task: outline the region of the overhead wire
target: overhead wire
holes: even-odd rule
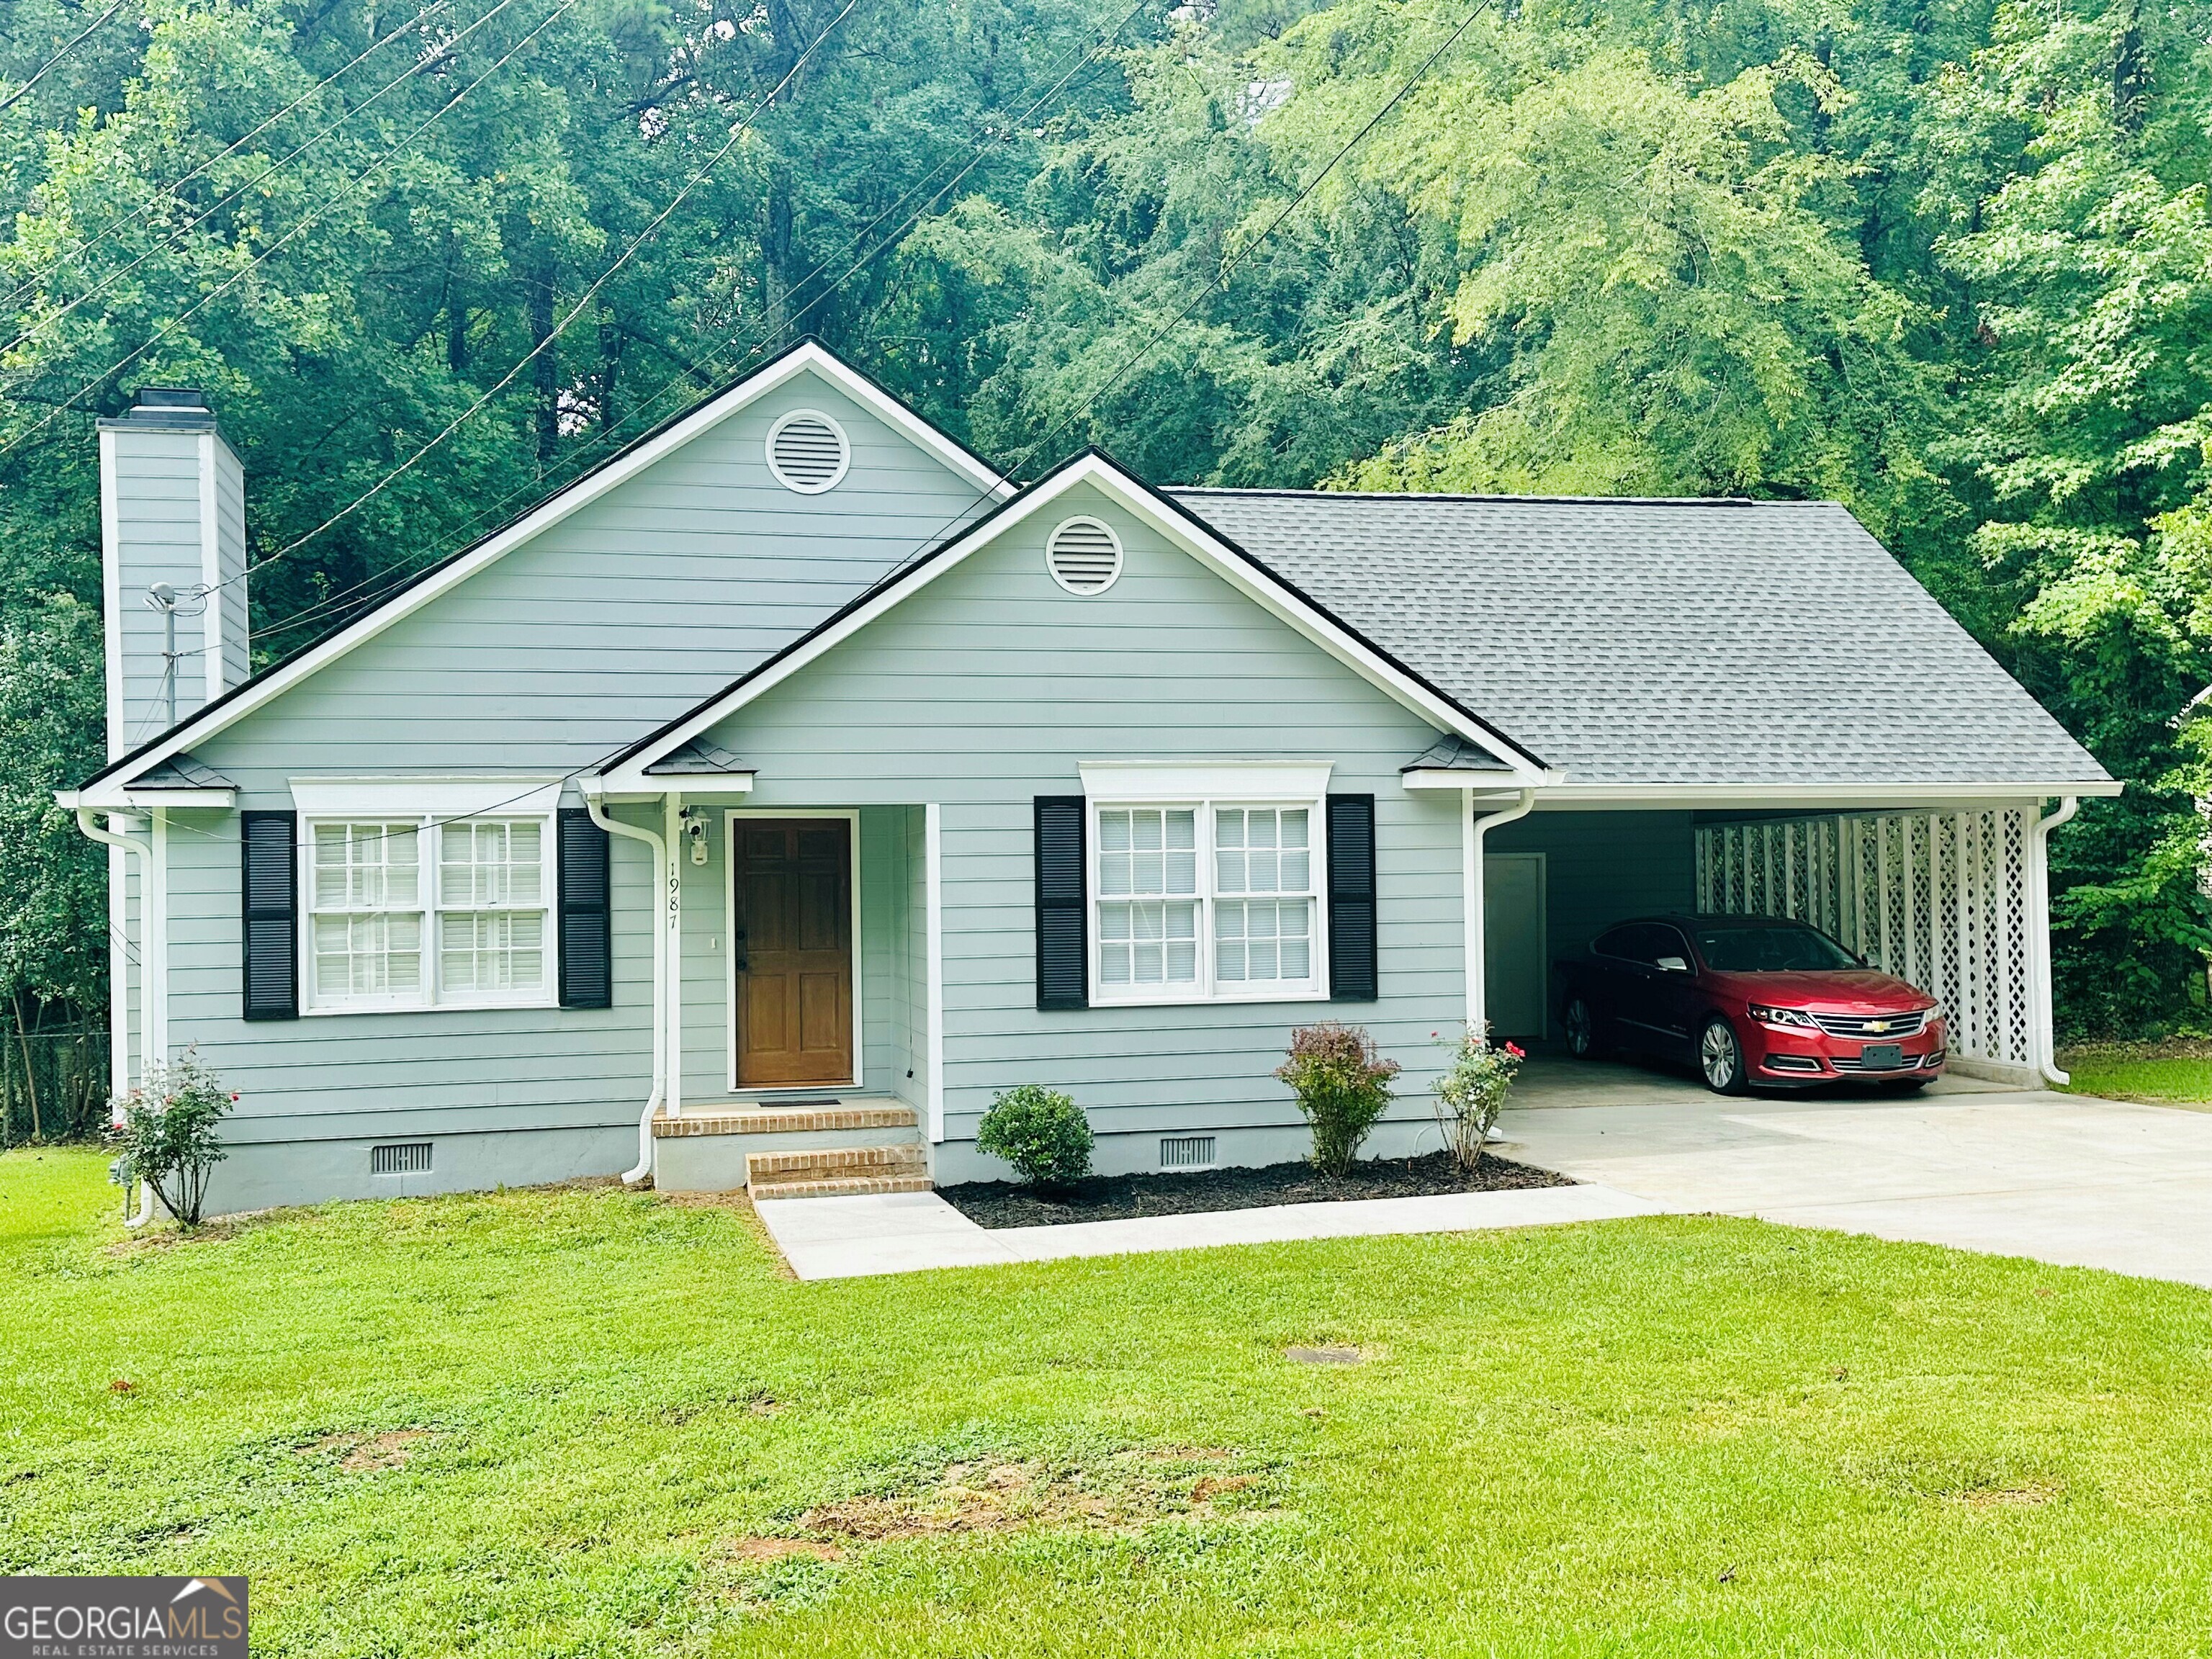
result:
[[[941,165],[880,213],[845,244],[844,253],[850,256],[877,228],[928,189],[927,200],[872,249],[852,262],[830,286],[808,295],[805,289],[836,261],[827,257],[792,286],[792,296],[806,295],[793,309],[801,312],[823,302],[891,246],[965,178],[992,149],[1016,135],[1098,54],[1110,48],[1131,23],[1158,1],[1139,0],[1101,40],[1079,52],[1055,82],[1005,126],[977,141],[960,170],[939,184]],[[422,555],[377,571],[333,593],[323,595],[299,611],[253,630],[258,639],[337,613],[348,599],[370,587],[405,576],[428,559]],[[619,435],[674,391],[690,391],[680,374],[672,374],[610,431],[603,433],[564,459],[564,469],[635,441],[635,435]],[[708,364],[750,331],[756,334],[751,348],[723,374],[758,356],[767,344],[766,330],[748,324],[684,365],[684,374],[703,378]],[[490,521],[507,506],[528,493],[544,493],[541,482],[535,480],[505,494],[463,523],[464,536]]]
[[[861,0],[849,0],[799,56],[781,81],[739,121],[726,141],[692,176],[663,209],[624,247],[620,254],[592,283],[563,318],[496,382],[443,428],[365,491],[311,530],[231,577],[198,591],[209,594],[287,556],[349,515],[411,470],[413,466],[483,407],[554,343],[603,288],[614,276],[750,130],[751,123],[791,83],[831,32],[861,3]]]
[[[124,264],[103,276],[94,287],[23,329],[0,348],[0,356],[33,338],[107,290],[159,253],[173,246],[221,210],[362,113],[391,90],[438,63],[466,37],[514,3],[516,0],[497,0],[497,3],[434,54],[421,58],[337,119],[329,123],[260,173],[234,189]],[[127,358],[96,379],[94,385],[128,363]]]
[[[451,4],[453,0],[433,0],[433,3],[369,46],[221,151],[178,177],[156,186],[152,195],[137,207],[112,216],[90,234],[73,244],[66,253],[25,277],[0,303],[0,310],[6,310],[74,258],[96,246],[115,231],[151,212],[163,199],[174,199],[177,190],[234,154],[318,94],[324,91],[391,41],[412,30]],[[349,114],[367,106],[367,100]]]
[[[153,336],[55,404],[47,415],[30,428],[0,447],[0,459],[4,459],[73,407],[76,400],[112,377],[267,261],[297,236],[334,210],[346,198],[512,59],[562,15],[574,8],[580,0],[560,0],[560,3],[484,71],[462,88],[406,136],[380,154],[339,192],[300,220],[224,282],[161,325]]]
[[[20,87],[0,100],[0,112],[3,112],[27,94],[53,69],[66,59],[74,51],[121,9],[125,0],[113,0],[107,9],[82,32],[68,42],[44,64]]]

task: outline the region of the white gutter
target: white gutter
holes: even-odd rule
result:
[[[625,1185],[635,1186],[652,1175],[654,1163],[653,1122],[665,1098],[667,1066],[665,1048],[666,956],[659,934],[659,890],[666,878],[668,854],[661,835],[607,817],[599,799],[586,793],[583,798],[592,820],[605,831],[643,842],[653,850],[654,902],[653,964],[653,1068],[651,1091],[639,1124],[639,1163],[621,1177]]]
[[[1489,830],[1526,817],[1535,807],[1536,791],[1524,787],[1515,806],[1479,817],[1474,814],[1474,787],[1462,787],[1462,879],[1466,939],[1467,1024],[1470,1030],[1487,1039],[1484,844]]]
[[[136,857],[140,860],[140,890],[143,908],[152,886],[149,871],[149,849],[139,842],[96,824],[92,808],[76,805],[75,813],[78,829],[90,839]],[[140,1051],[142,1068],[153,1054],[153,988],[149,975],[142,975],[140,989],[142,1030]],[[144,1226],[153,1219],[155,1199],[152,1183],[140,1180],[141,1202],[137,1214],[126,1220],[125,1226],[135,1230]],[[121,1036],[127,1057],[128,1035],[127,981],[123,1006],[111,1009],[111,1041]],[[120,948],[121,939],[111,941],[111,948]]]
[[[2031,945],[2033,951],[2031,986],[2033,1063],[2042,1077],[2061,1087],[2070,1082],[2070,1076],[2056,1064],[2047,853],[2050,832],[2072,820],[2080,805],[2078,795],[2064,796],[2057,810],[2047,817],[2039,817],[2032,824],[2029,862]]]

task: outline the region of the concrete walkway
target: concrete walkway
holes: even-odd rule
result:
[[[1923,1095],[1889,1096],[1875,1089],[1725,1099],[1662,1071],[1614,1065],[1536,1060],[1504,1119],[1504,1155],[1631,1194],[1667,1211],[1712,1211],[2212,1285],[2212,1114],[1944,1079]]]
[[[985,1230],[933,1193],[763,1201],[755,1209],[800,1279],[836,1279],[948,1267],[1310,1239],[1521,1227],[1657,1213],[1663,1206],[1596,1185],[1300,1205],[1014,1229]]]

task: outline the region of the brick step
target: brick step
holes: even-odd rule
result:
[[[918,1141],[898,1145],[878,1145],[753,1152],[746,1158],[748,1182],[832,1178],[855,1176],[910,1175],[926,1170],[924,1152]]]
[[[754,1201],[927,1192],[932,1190],[933,1182],[926,1172],[912,1175],[854,1176],[819,1179],[780,1180],[751,1182],[747,1190]]]
[[[917,1127],[919,1120],[914,1109],[892,1098],[842,1100],[834,1105],[816,1107],[758,1106],[692,1108],[672,1118],[663,1113],[654,1118],[653,1133],[657,1139],[727,1135],[811,1134],[826,1132]]]

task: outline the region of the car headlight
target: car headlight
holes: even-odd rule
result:
[[[1923,1026],[1932,1025],[1946,1018],[1947,1014],[1946,1006],[1939,1000],[1923,1011]]]
[[[1817,1023],[1804,1011],[1753,1003],[1747,1006],[1750,1018],[1761,1024],[1776,1027],[1818,1030]]]

